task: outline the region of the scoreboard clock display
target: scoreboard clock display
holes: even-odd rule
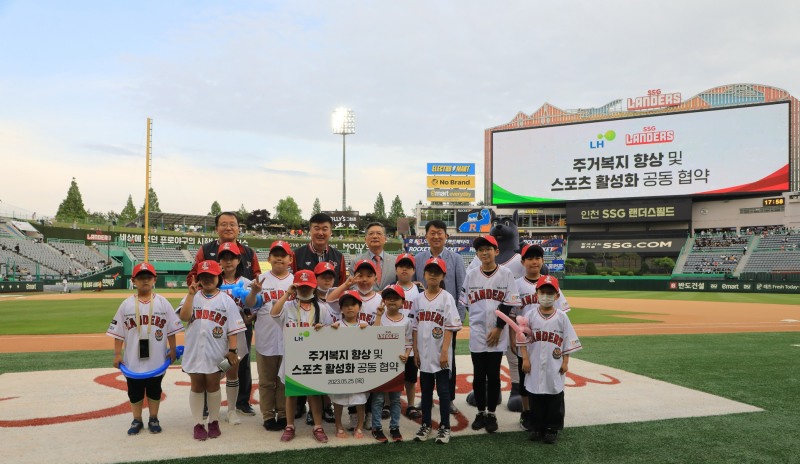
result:
[[[774,198],[766,198],[762,200],[762,206],[766,207],[767,206],[781,206],[785,205],[785,199],[782,197],[778,197]]]

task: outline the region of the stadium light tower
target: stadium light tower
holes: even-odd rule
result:
[[[346,174],[345,166],[346,154],[346,135],[353,134],[355,133],[355,116],[353,110],[344,107],[340,107],[333,111],[332,116],[332,129],[334,134],[341,134],[343,143],[342,147],[343,167],[342,171],[343,175],[342,194],[342,211],[346,211]]]

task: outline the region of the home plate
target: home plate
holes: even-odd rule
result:
[[[221,421],[222,437],[197,443],[192,437],[193,421],[190,413],[188,376],[176,367],[167,372],[163,385],[166,398],[162,401],[159,416],[164,432],[153,435],[144,430],[137,436],[126,436],[131,419],[124,378],[116,369],[96,369],[0,374],[0,426],[4,451],[18,463],[107,463],[123,461],[146,461],[221,454],[271,452],[284,450],[377,443],[373,439],[335,438],[333,424],[324,424],[330,440],[328,444],[317,444],[304,420],[297,420],[297,437],[289,443],[279,442],[280,432],[268,432],[263,429],[260,412],[254,417],[241,417],[242,425],[233,426]],[[717,396],[573,358],[570,364],[565,395],[567,427],[719,415],[762,411],[755,407]],[[471,361],[469,356],[457,356],[458,371],[456,404],[461,413],[450,417],[453,437],[477,434],[469,426],[477,410],[465,403],[467,393],[471,391]],[[519,432],[519,414],[508,411],[504,403],[497,411],[500,432]],[[400,422],[402,434],[409,442],[419,425],[403,416]],[[506,365],[501,376],[506,401],[511,384]],[[439,408],[433,408],[433,421],[439,420]],[[257,379],[255,379],[253,403],[257,403]],[[388,429],[388,419],[382,425]],[[253,374],[258,371],[253,363]]]

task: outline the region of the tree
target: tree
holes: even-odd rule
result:
[[[321,211],[321,207],[319,198],[315,198],[315,200],[313,204],[312,209],[311,215],[319,214]]]
[[[287,196],[285,199],[281,199],[276,206],[276,210],[275,221],[284,225],[292,229],[300,227],[303,222],[300,209],[295,200],[291,196]]]
[[[158,198],[153,188],[151,187],[148,194],[149,204],[149,212],[161,212],[159,205]],[[141,216],[144,214],[144,200],[142,206],[138,211],[138,215]]]
[[[210,208],[210,212],[208,214],[209,216],[213,216],[215,217],[221,213],[222,211],[220,204],[215,200],[212,204]]]
[[[248,214],[246,219],[244,221],[248,229],[252,231],[257,230],[263,231],[271,222],[270,213],[267,209],[257,209]]]
[[[247,210],[243,204],[241,204],[239,209],[237,212],[238,217],[240,222],[247,224],[247,221],[250,214]]]
[[[65,199],[61,203],[56,214],[56,219],[60,221],[85,220],[87,215],[79,188],[74,177],[73,177]]]
[[[395,198],[392,202],[388,218],[391,223],[396,223],[397,219],[405,217],[405,215],[402,204],[398,194]]]
[[[126,205],[121,212],[119,216],[118,220],[120,224],[127,224],[134,221],[137,217],[137,212],[132,200],[132,197],[129,193],[129,196]]]
[[[382,193],[379,192],[378,196],[374,205],[374,209],[373,213],[376,218],[381,219],[386,219],[385,203],[383,198]]]
[[[598,273],[597,267],[593,261],[587,261],[586,266],[586,273],[589,275],[597,275]]]

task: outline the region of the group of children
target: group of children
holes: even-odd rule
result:
[[[244,340],[245,322],[254,320],[255,344],[260,408],[265,430],[282,432],[280,440],[286,442],[295,438],[295,398],[285,396],[283,327],[333,328],[339,331],[370,326],[398,326],[406,335],[405,350],[397,355],[405,365],[406,416],[422,422],[413,440],[424,441],[433,436],[432,422],[433,390],[438,392],[440,416],[434,442],[445,444],[450,440],[451,368],[454,358],[452,339],[463,326],[453,296],[443,288],[447,267],[443,259],[432,257],[425,262],[422,283],[414,281],[415,257],[406,253],[396,257],[397,283],[376,292],[377,269],[369,259],[356,262],[353,275],[342,285],[334,288],[334,267],[322,261],[313,269],[291,273],[292,252],[287,242],[277,241],[270,246],[270,271],[251,281],[237,275],[238,248],[223,242],[218,252],[219,260],[199,263],[197,277],[177,311],[172,311],[165,299],[153,293],[156,271],[147,263],[138,264],[132,277],[138,293],[123,302],[107,333],[115,338],[115,367],[121,362],[138,373],[169,358],[175,360],[175,334],[184,329],[180,321],[186,322],[185,349],[182,367],[191,379],[190,408],[195,421],[194,438],[198,440],[220,437],[221,378],[224,373],[229,409],[225,419],[233,425],[240,423],[234,403],[238,389],[237,367],[240,358],[249,348]],[[569,310],[555,277],[541,275],[544,251],[537,245],[525,246],[520,256],[527,275],[515,280],[510,270],[494,262],[499,251],[495,238],[487,235],[473,241],[481,266],[468,272],[459,299],[469,309],[470,337],[469,345],[474,368],[473,385],[478,412],[471,426],[475,430],[498,431],[495,411],[500,390],[500,363],[509,343],[520,359],[520,378],[524,388],[522,423],[533,440],[554,443],[564,421],[564,379],[571,353],[582,348],[565,312]],[[367,425],[377,442],[400,441],[401,392],[313,395],[307,398],[313,423],[312,436],[321,443],[329,441],[323,427],[323,404],[332,402],[336,438],[348,437],[342,419],[345,408],[351,413],[353,437],[362,439]],[[134,418],[128,434],[136,434],[143,428],[142,401],[146,393],[150,409],[149,432],[161,432],[157,417],[163,375],[144,380],[128,379],[128,391]],[[518,343],[496,311],[519,318],[531,331],[524,343]],[[239,283],[250,290],[244,299],[220,288],[225,283],[227,289]],[[417,378],[422,392],[420,409],[415,408]],[[388,408],[389,436],[384,433],[381,421]],[[150,343],[149,352],[142,352],[141,341]],[[371,412],[371,421],[365,425],[366,411]]]

